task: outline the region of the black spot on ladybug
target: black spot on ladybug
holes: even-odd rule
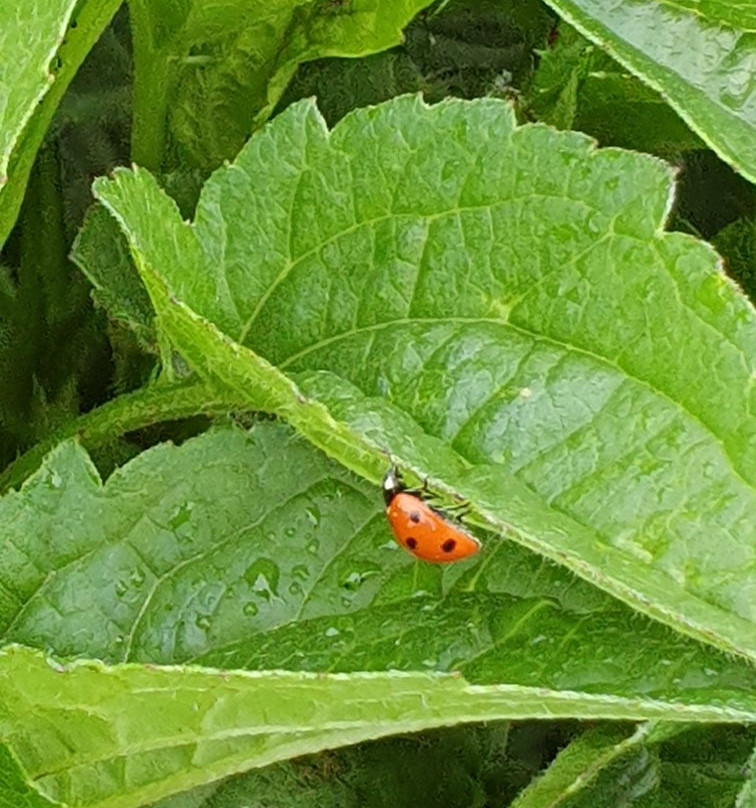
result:
[[[420,522],[421,518],[420,513],[416,511],[414,511],[410,513],[409,518],[411,522],[416,523],[416,524]]]
[[[408,537],[405,542],[407,547],[410,549],[415,549],[417,546],[417,541],[416,539],[412,537]]]
[[[443,542],[441,546],[442,552],[449,553],[453,552],[457,544],[457,540],[450,538]]]

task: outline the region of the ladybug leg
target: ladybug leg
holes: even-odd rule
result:
[[[445,505],[443,509],[444,511],[453,515],[457,519],[461,519],[469,513],[470,509],[470,502],[466,500],[452,505]]]
[[[409,488],[405,489],[405,492],[412,495],[417,496],[424,500],[429,498],[428,478],[424,476],[421,488]]]

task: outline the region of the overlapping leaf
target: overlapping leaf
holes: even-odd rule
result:
[[[509,541],[490,549],[484,558],[446,568],[413,562],[391,538],[380,504],[379,489],[350,475],[282,425],[262,423],[247,434],[235,429],[215,431],[176,448],[165,444],[138,457],[101,484],[85,453],[73,444],[63,444],[24,487],[0,500],[0,516],[6,528],[0,552],[0,626],[3,640],[52,649],[59,654],[166,664],[193,661],[220,668],[350,671],[418,670],[460,671],[477,684],[505,683],[633,698],[643,695],[701,706],[726,697],[731,708],[749,709],[755,673],[650,621],[638,621],[627,608]]]
[[[704,4],[690,0],[676,0],[672,2],[650,2],[635,0],[619,3],[609,0],[546,0],[549,4],[587,36],[610,51],[625,67],[663,94],[670,104],[692,129],[724,159],[751,181],[756,181],[756,107],[753,82],[753,68],[756,49],[753,36],[756,20],[753,5],[716,0]]]
[[[756,441],[749,376],[756,339],[753,311],[721,272],[708,246],[661,229],[670,201],[670,173],[661,163],[636,154],[596,150],[585,137],[538,127],[515,128],[508,106],[492,100],[432,107],[407,98],[351,115],[329,134],[311,104],[292,108],[252,141],[233,166],[216,174],[204,189],[193,227],[181,223],[174,208],[145,173],[123,172],[96,191],[121,222],[153,300],[180,349],[202,372],[249,394],[250,405],[274,409],[346,464],[376,478],[387,449],[449,491],[468,497],[487,524],[563,564],[644,611],[715,644],[754,657],[754,553]],[[229,337],[256,352],[235,348]]]
[[[26,649],[10,648],[0,654],[0,731],[23,762],[26,772],[44,794],[67,805],[94,808],[123,808],[140,805],[247,768],[321,749],[420,728],[448,724],[452,715],[465,722],[534,713],[545,718],[559,717],[574,708],[576,696],[515,688],[473,688],[459,678],[420,673],[365,674],[352,676],[303,675],[277,672],[257,674],[122,665],[111,667],[85,662],[59,666]],[[638,703],[616,700],[603,703],[596,699],[596,716],[627,717],[643,711]],[[659,715],[669,712],[670,705],[648,703],[648,712]],[[723,718],[722,710],[700,710],[701,719]]]
[[[0,517],[7,531],[0,549],[1,637],[75,655],[150,663],[107,666],[88,662],[64,666],[12,646],[0,654],[0,735],[32,783],[49,797],[79,806],[134,806],[238,771],[313,751],[394,733],[475,720],[567,717],[738,722],[756,720],[756,673],[748,666],[633,614],[629,609],[512,543],[469,563],[442,568],[416,563],[391,540],[379,501],[379,490],[345,472],[281,424],[261,423],[247,434],[237,429],[216,430],[177,447],[161,445],[127,464],[102,485],[84,452],[74,444],[61,445],[20,491],[0,499]],[[190,659],[226,669],[154,666]],[[254,673],[229,672],[242,666]]]

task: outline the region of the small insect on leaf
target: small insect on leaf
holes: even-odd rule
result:
[[[467,558],[479,552],[481,546],[479,541],[460,526],[452,522],[440,511],[431,507],[422,497],[420,492],[410,491],[405,487],[396,468],[392,468],[385,476],[383,486],[387,517],[395,538],[400,545],[418,559],[433,563],[448,563]]]

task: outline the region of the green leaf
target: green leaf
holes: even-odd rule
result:
[[[49,71],[51,62],[62,40],[71,14],[76,4],[75,0],[58,0],[41,5],[34,0],[22,0],[15,2],[4,1],[0,6],[0,17],[5,23],[0,34],[0,53],[2,57],[2,78],[3,104],[0,110],[0,178],[5,182],[11,153],[35,109],[49,89],[54,78]],[[21,36],[22,30],[27,36]]]
[[[84,59],[121,4],[119,0],[87,0],[78,3],[74,0],[1,0],[0,5],[0,86],[0,232],[0,247],[4,244],[16,220],[24,195],[26,185],[35,157],[60,100]]]
[[[559,35],[554,45],[543,53],[532,86],[528,91],[530,110],[541,120],[563,129],[577,129],[593,136],[604,146],[613,145],[645,151],[678,161],[681,152],[691,149],[701,149],[704,145],[671,108],[661,95],[621,69],[606,52],[581,36],[570,26],[564,23],[559,28]]]
[[[317,97],[319,108],[327,122],[332,125],[353,109],[382,102],[402,93],[421,91],[425,83],[417,67],[409,56],[399,48],[357,59],[327,59],[315,61],[301,66],[280,100],[279,105],[281,110],[298,100],[311,97]]]
[[[97,303],[107,310],[109,316],[128,325],[144,346],[153,350],[157,340],[154,330],[154,312],[143,284],[130,259],[125,238],[110,215],[100,206],[95,206],[88,215],[72,247],[71,258],[86,276],[94,288],[93,296]]]
[[[701,732],[701,727],[694,727],[658,743],[632,746],[626,745],[625,755],[598,773],[592,788],[583,791],[579,798],[568,803],[573,808],[614,808],[618,805],[631,805],[638,808],[685,808],[692,805],[703,805],[713,808],[729,808],[737,804],[738,792],[743,788],[746,762],[753,747],[754,733],[752,728],[736,727],[710,727]]]
[[[672,3],[649,2],[636,0],[618,3],[614,0],[547,0],[548,4],[586,36],[607,50],[622,65],[664,96],[684,121],[727,162],[752,181],[756,181],[756,111],[752,99],[752,82],[754,51],[753,29],[756,25],[756,16],[751,4],[733,4],[723,0],[713,0],[703,6],[693,0],[678,0]]]
[[[515,128],[509,107],[499,101],[448,102],[429,109],[416,99],[406,98],[346,117],[329,135],[312,105],[293,106],[250,143],[233,166],[216,173],[204,189],[193,226],[182,224],[174,207],[145,172],[123,172],[96,183],[96,192],[122,224],[157,311],[179,349],[201,373],[247,397],[251,407],[276,411],[341,462],[377,482],[387,450],[441,491],[469,499],[481,523],[562,564],[638,609],[705,641],[756,659],[753,607],[756,450],[749,369],[756,346],[753,310],[717,266],[714,251],[693,239],[660,229],[670,203],[671,172],[654,159],[615,150],[596,151],[586,137],[535,127]]]
[[[317,0],[307,2],[230,0],[209,4],[195,0],[180,0],[167,10],[146,0],[132,0],[130,11],[135,47],[135,65],[133,155],[136,162],[154,169],[166,168],[165,159],[172,149],[179,153],[182,167],[213,168],[236,153],[256,124],[266,120],[301,62],[328,56],[357,57],[383,50],[401,42],[402,28],[431,0],[351,0],[347,3]]]
[[[398,669],[460,671],[475,684],[514,684],[594,695],[675,701],[695,709],[726,701],[729,709],[754,710],[755,673],[749,667],[638,617],[627,608],[556,567],[544,568],[539,558],[511,543],[502,544],[484,560],[443,567],[415,563],[392,539],[382,511],[379,488],[358,480],[279,423],[260,423],[247,435],[236,429],[216,430],[177,447],[163,445],[140,455],[101,484],[89,458],[75,443],[62,444],[20,491],[0,499],[0,523],[6,526],[0,551],[0,639],[54,650],[58,654],[97,657],[109,662],[132,661],[169,663],[197,661],[214,667],[348,672]]]
[[[27,781],[24,773],[8,748],[0,742],[0,808],[47,808],[58,803],[53,803],[38,793]]]
[[[239,771],[311,752],[402,732],[463,722],[532,716],[555,718],[577,710],[582,700],[573,694],[507,686],[491,687],[470,686],[459,676],[400,672],[334,675],[275,672],[246,673],[185,668],[132,665],[105,666],[85,659],[62,666],[31,650],[10,646],[0,653],[0,735],[20,762],[34,786],[44,794],[73,806],[111,808],[140,805]],[[628,718],[646,713],[713,720],[753,720],[754,716],[715,707],[688,711],[678,705],[592,698],[596,716]]]

